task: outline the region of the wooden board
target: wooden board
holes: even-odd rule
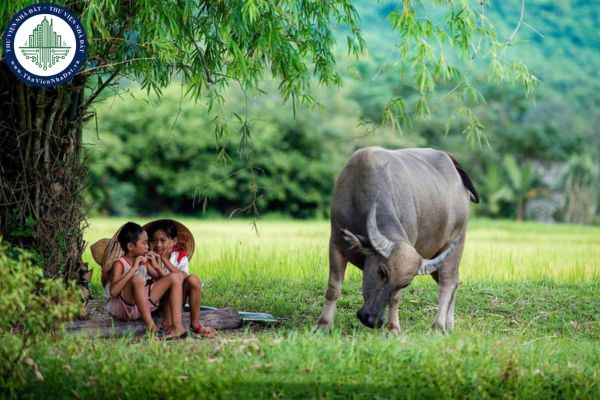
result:
[[[87,320],[73,321],[66,324],[66,331],[69,333],[81,334],[89,336],[108,337],[135,336],[140,336],[146,334],[146,327],[142,320],[134,321],[121,321],[113,319],[106,319],[104,320]],[[242,320],[239,313],[235,310],[231,308],[222,308],[224,309],[206,310],[201,312],[201,322],[203,325],[217,329],[234,329],[239,328],[242,324]],[[184,326],[188,326],[190,322],[190,316],[189,312],[183,312],[183,322]]]

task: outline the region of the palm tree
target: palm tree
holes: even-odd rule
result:
[[[599,183],[600,169],[588,153],[574,155],[568,160],[561,175],[560,186],[564,193],[564,198],[562,214],[563,220],[567,222],[587,224],[592,223],[598,203],[598,187]]]
[[[492,161],[486,169],[483,179],[480,185],[482,196],[485,199],[482,205],[486,214],[492,217],[497,217],[501,216],[502,210],[502,205],[511,202],[513,198],[513,194],[505,179],[504,174],[499,164]]]
[[[539,195],[541,187],[540,182],[534,171],[533,164],[529,161],[520,165],[513,155],[509,154],[504,157],[503,166],[508,178],[508,188],[510,188],[512,200],[516,207],[516,218],[519,222],[525,219],[525,211],[527,202]]]

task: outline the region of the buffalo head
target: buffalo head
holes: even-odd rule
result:
[[[433,259],[424,259],[408,241],[393,241],[387,238],[380,230],[376,222],[377,203],[374,203],[368,214],[366,228],[368,237],[355,234],[345,229],[341,230],[342,237],[349,243],[353,251],[357,251],[365,255],[363,274],[363,288],[364,306],[356,313],[359,320],[368,327],[380,327],[383,323],[383,315],[386,306],[394,295],[401,289],[409,285],[415,276],[429,274],[439,269],[454,248],[458,240],[454,240],[443,252]]]

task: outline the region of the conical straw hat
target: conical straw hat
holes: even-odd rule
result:
[[[92,256],[94,260],[97,264],[102,265],[102,262],[104,255],[107,246],[110,241],[110,238],[103,238],[94,243],[90,248]]]
[[[156,229],[155,227],[157,223],[164,221],[168,221],[172,223],[176,226],[178,243],[184,246],[188,259],[191,260],[195,249],[195,241],[193,236],[190,230],[186,226],[179,222],[175,220],[171,219],[159,219],[148,223],[143,226],[144,230],[148,233],[150,241],[153,233]]]
[[[105,279],[108,277],[108,273],[114,261],[125,254],[118,241],[118,236],[124,224],[118,229],[110,239],[102,239],[91,246],[93,247],[98,245],[98,249],[102,249],[102,246],[104,246],[103,254],[99,258],[94,257],[94,260],[99,263],[102,268],[102,284],[105,285],[106,283]]]

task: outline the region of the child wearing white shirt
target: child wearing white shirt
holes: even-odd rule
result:
[[[200,322],[200,306],[202,287],[201,282],[197,276],[189,274],[189,261],[184,246],[178,243],[177,234],[177,228],[175,224],[169,220],[160,220],[153,224],[148,232],[151,239],[151,248],[157,254],[154,261],[158,265],[162,265],[161,277],[171,274],[182,274],[183,278],[183,304],[188,300],[190,307],[190,331],[198,335],[205,336],[214,336],[215,332],[213,328],[203,326]],[[163,328],[168,331],[171,327],[172,323],[172,317],[170,307],[165,307],[165,312],[163,322]]]

